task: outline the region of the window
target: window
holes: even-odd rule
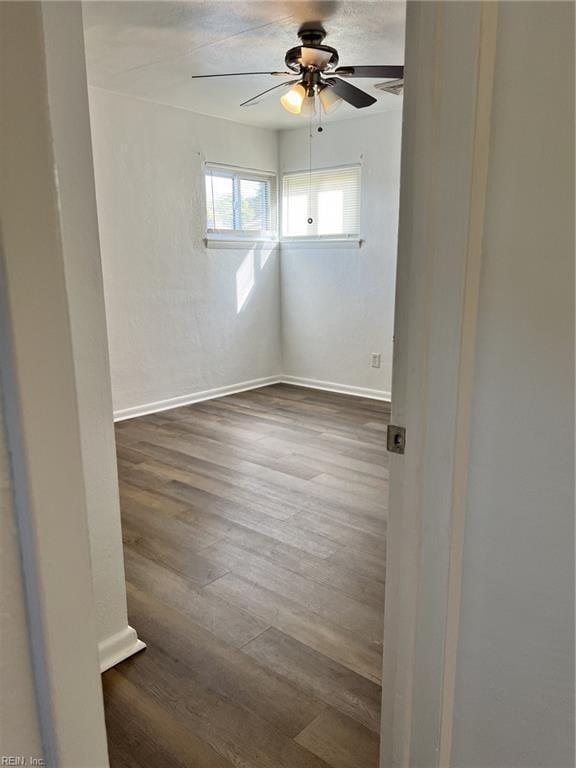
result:
[[[275,237],[275,176],[270,174],[207,164],[205,174],[206,196],[207,230],[209,235],[233,236],[242,239],[266,239]]]
[[[358,239],[360,232],[360,186],[361,170],[359,166],[345,167],[286,174],[283,178],[283,207],[282,228],[283,238],[292,239]]]

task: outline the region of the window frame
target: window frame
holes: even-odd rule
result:
[[[286,198],[285,187],[285,179],[291,176],[310,174],[309,168],[286,171],[281,174],[281,208],[279,232],[280,241],[284,247],[330,247],[330,243],[334,247],[361,247],[364,241],[361,235],[362,226],[363,178],[363,163],[349,163],[331,166],[324,166],[312,168],[312,173],[319,172],[339,171],[353,168],[358,170],[358,232],[351,234],[346,233],[323,235],[284,235],[285,202]]]
[[[247,168],[206,161],[204,165],[203,184],[206,243],[209,247],[212,243],[216,247],[233,247],[237,244],[242,245],[259,242],[276,242],[278,238],[278,208],[277,199],[278,177],[276,172],[256,169]],[[240,186],[242,180],[265,182],[269,185],[268,204],[268,218],[271,229],[262,230],[241,229],[241,199]],[[208,212],[209,198],[206,188],[207,181],[211,175],[232,179],[233,192],[232,211],[234,229],[217,229],[208,227]]]

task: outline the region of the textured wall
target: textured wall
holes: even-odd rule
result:
[[[324,167],[362,163],[361,237],[364,241],[362,248],[283,248],[281,261],[282,325],[284,372],[290,375],[391,392],[392,351],[398,220],[401,128],[402,112],[398,110],[375,116],[326,124],[323,134],[313,133],[312,167]],[[285,172],[305,169],[308,156],[308,127],[280,133],[280,169]],[[382,355],[382,368],[370,368],[370,355],[373,351]]]
[[[217,250],[205,248],[204,160],[275,172],[277,165],[277,137],[275,133],[91,88],[90,96],[99,219],[115,411],[280,373],[280,318],[277,250],[260,253],[250,248]]]

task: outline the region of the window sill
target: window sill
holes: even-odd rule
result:
[[[264,238],[248,238],[230,237],[214,235],[207,235],[204,239],[206,247],[212,249],[232,249],[257,248],[261,249],[266,247],[273,248],[279,245],[278,239]]]
[[[361,248],[364,242],[361,238],[336,238],[332,239],[328,238],[303,238],[301,239],[285,239],[280,241],[281,248],[286,250],[319,249],[356,249]]]
[[[238,250],[256,248],[260,250],[264,248],[273,248],[280,246],[282,250],[313,250],[358,249],[362,247],[365,241],[360,238],[309,238],[280,240],[271,238],[244,238],[210,234],[203,239],[207,249],[234,249]]]

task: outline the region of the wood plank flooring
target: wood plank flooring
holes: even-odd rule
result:
[[[148,649],[104,674],[103,681],[111,767],[120,768],[377,768],[388,480],[385,435],[390,406],[381,402],[283,385],[277,385],[119,423],[116,428],[129,615]]]

